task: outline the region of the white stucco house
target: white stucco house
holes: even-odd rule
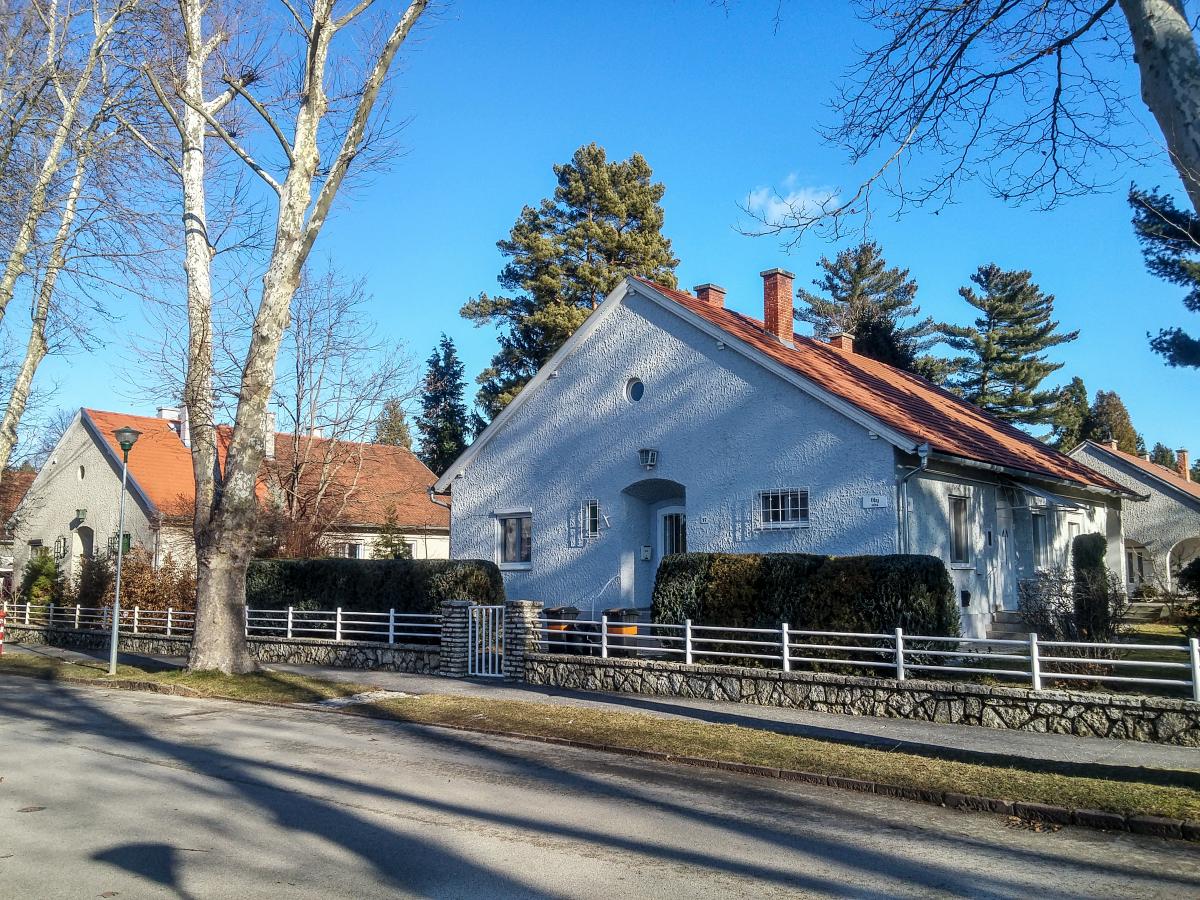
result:
[[[1178,470],[1173,470],[1151,462],[1148,455],[1141,457],[1118,450],[1114,441],[1108,444],[1086,441],[1069,452],[1071,456],[1144,497],[1144,502],[1124,503],[1123,514],[1126,555],[1126,584],[1131,595],[1177,590],[1176,578],[1181,569],[1200,555],[1200,485],[1191,480],[1188,451],[1184,449],[1177,450]]]
[[[112,431],[127,425],[142,432],[130,454],[125,513],[126,547],[137,545],[149,550],[157,566],[170,554],[178,562],[194,562],[192,531],[194,487],[187,421],[176,408],[162,407],[156,417],[80,409],[29,486],[12,519],[14,569],[19,574],[32,554],[54,554],[65,574],[74,577],[84,557],[116,550],[121,477],[121,451]],[[415,558],[447,558],[449,548],[448,511],[430,499],[428,490],[437,477],[408,450],[399,447],[355,443],[352,453],[338,454],[339,468],[324,480],[322,502],[334,521],[323,543],[328,553],[369,559],[389,514]],[[283,468],[299,447],[319,452],[324,438],[305,438],[298,443],[291,434],[273,434],[259,490],[263,505],[275,504],[278,480],[271,477],[273,465]]]
[[[1098,532],[1108,537],[1110,566],[1124,574],[1121,504],[1128,488],[915,376],[861,356],[845,334],[827,343],[793,334],[793,276],[779,268],[763,272],[763,320],[728,309],[723,289],[708,283],[689,294],[628,277],[438,481],[435,490],[453,495],[451,556],[494,559],[504,572],[508,596],[597,612],[605,607],[648,606],[659,559],[674,551],[797,552],[840,554],[924,553],[941,557],[952,571],[967,634],[983,635],[995,610],[1016,608],[1016,583],[1039,567],[1065,562],[1067,544],[1075,533]]]

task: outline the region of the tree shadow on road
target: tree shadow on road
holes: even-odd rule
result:
[[[1072,896],[1071,878],[1120,877],[1146,888],[1174,884],[1181,893],[1200,892],[1200,878],[1179,878],[1116,859],[1100,864],[1071,859],[1068,847],[1038,849],[994,845],[968,835],[912,825],[926,813],[912,805],[913,816],[882,813],[835,791],[825,801],[796,786],[763,784],[746,777],[675,769],[667,766],[433,728],[349,718],[336,722],[324,715],[311,720],[312,733],[332,726],[345,734],[357,729],[386,739],[389,731],[420,748],[423,759],[466,758],[481,788],[479,802],[463,803],[406,786],[411,773],[381,770],[368,781],[306,768],[301,754],[291,763],[242,755],[232,749],[175,741],[110,712],[81,689],[41,684],[35,706],[10,691],[0,694],[0,714],[33,719],[67,734],[104,737],[141,762],[162,764],[211,777],[219,785],[179,785],[205,795],[205,802],[249,803],[277,826],[315,837],[360,859],[394,889],[429,895],[460,891],[491,896],[545,896],[521,877],[521,865],[502,872],[452,851],[423,828],[401,830],[408,817],[377,806],[381,803],[558,839],[673,866],[686,865],[787,888],[837,896],[861,896],[860,880],[884,878],[901,889],[996,897],[1026,894],[1031,884],[1021,873],[1033,865],[1062,877],[1041,885],[1041,896]],[[624,835],[618,822],[573,822],[549,809],[537,816],[495,807],[485,788],[499,773],[540,792],[613,801],[613,807],[667,817],[680,833],[697,835],[685,844]],[[168,877],[179,891],[179,867],[174,857],[146,874],[132,866],[147,865],[119,845],[96,855],[153,881]],[[945,858],[988,860],[1012,875],[987,874],[921,856],[933,847]],[[720,836],[761,843],[774,850],[754,858],[732,858]],[[261,711],[294,724],[295,711]],[[395,826],[379,820],[390,816],[399,821]],[[354,797],[372,798],[376,808]]]

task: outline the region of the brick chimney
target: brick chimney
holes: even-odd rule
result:
[[[1115,439],[1110,439],[1107,443],[1108,448],[1114,451],[1118,451],[1118,441]]]
[[[854,337],[851,333],[837,329],[828,336],[828,344],[840,350],[850,353],[854,353]]]
[[[787,346],[792,346],[794,342],[793,288],[794,274],[780,268],[773,268],[760,273],[764,283],[764,323],[766,330]]]
[[[711,283],[706,283],[693,287],[694,294],[703,302],[714,307],[723,307],[726,293],[726,289],[718,285]]]
[[[1179,473],[1186,481],[1191,481],[1191,474],[1189,454],[1187,448],[1181,448],[1176,451]]]

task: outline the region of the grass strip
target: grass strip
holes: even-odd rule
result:
[[[630,712],[529,702],[431,694],[349,706],[338,712],[406,723],[450,726],[485,732],[516,732],[531,736],[648,751],[872,781],[898,788],[955,792],[1005,800],[1200,821],[1200,791],[1188,787],[1120,781],[942,759],[896,751],[854,746],[734,725],[702,723]],[[369,686],[278,672],[260,672],[245,676],[148,670],[122,665],[115,678],[108,677],[104,664],[90,660],[82,663],[41,656],[9,655],[0,658],[0,673],[102,684],[157,685],[165,689],[180,688],[195,696],[274,703],[309,703],[369,691]]]

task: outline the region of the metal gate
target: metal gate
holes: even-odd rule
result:
[[[475,606],[470,609],[468,635],[468,675],[480,677],[502,677],[503,673],[502,663],[504,648],[504,606]]]

